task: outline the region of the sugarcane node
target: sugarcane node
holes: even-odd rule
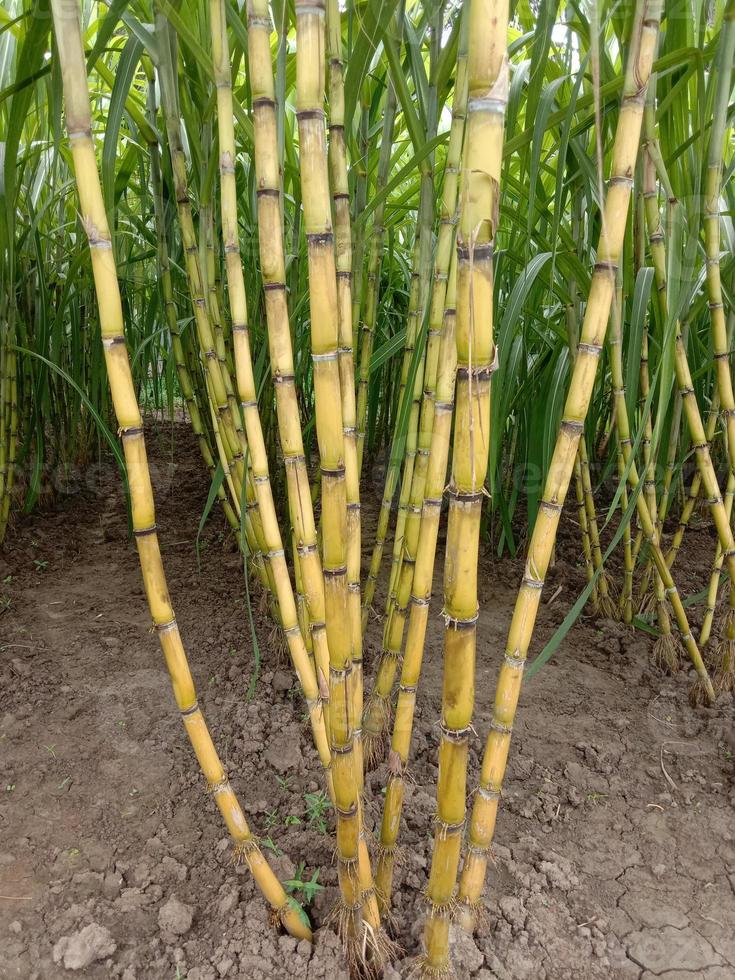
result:
[[[580,341],[577,346],[577,353],[586,353],[595,357],[599,357],[602,350],[602,345],[589,343]]]
[[[477,243],[465,245],[458,232],[457,255],[459,260],[468,262],[471,261],[476,264],[482,262],[492,260],[494,252],[494,242]]]
[[[471,505],[482,502],[484,494],[482,488],[475,491],[460,490],[454,485],[450,485],[445,491],[451,499],[451,502],[458,504],[469,504]]]
[[[347,565],[343,565],[335,568],[323,568],[323,574],[325,578],[336,579],[347,576]]]
[[[251,837],[237,841],[234,846],[232,852],[232,863],[238,865],[245,863],[249,863],[249,856],[258,849],[258,844],[256,838],[251,836]]]
[[[230,788],[227,774],[225,772],[221,777],[221,778],[213,782],[207,782],[207,791],[213,795],[217,795],[228,790]]]
[[[475,629],[477,623],[479,618],[479,611],[473,616],[464,618],[460,617],[454,617],[444,609],[441,613],[446,629],[457,630],[455,631],[471,630]]]
[[[453,729],[449,727],[441,720],[439,726],[442,739],[455,744],[462,744],[468,741],[470,736],[476,734],[472,725],[468,725],[461,729]]]
[[[513,725],[503,723],[493,717],[490,723],[490,729],[495,732],[502,735],[511,735],[513,730]]]
[[[430,915],[439,918],[446,919],[450,919],[454,916],[457,904],[457,899],[456,894],[444,901],[436,901],[432,899],[427,887],[425,893]],[[453,836],[457,833],[461,833],[464,827],[464,823],[458,827],[447,825],[448,831],[444,836],[444,839],[449,836]]]

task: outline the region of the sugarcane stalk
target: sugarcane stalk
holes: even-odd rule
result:
[[[223,367],[222,350],[218,343],[207,306],[201,264],[199,258],[199,245],[195,231],[189,195],[185,156],[181,138],[176,82],[177,75],[173,52],[174,42],[167,19],[158,9],[156,15],[156,30],[159,36],[161,99],[165,119],[170,158],[190,296],[200,349],[208,380],[208,389],[215,408],[222,452],[221,461],[223,468],[228,464],[233,483],[233,505],[239,501],[243,482],[247,480],[244,439],[238,428],[240,416],[233,413],[231,400],[232,384]],[[253,527],[252,512],[247,512],[244,518],[245,523]],[[257,558],[260,549],[256,546],[255,553]],[[267,587],[267,576],[263,584]]]
[[[247,863],[262,893],[289,932],[296,937],[310,939],[311,931],[304,915],[289,898],[259,848],[219,758],[200,709],[167,586],[156,529],[154,503],[140,411],[135,394],[125,338],[121,296],[92,137],[90,104],[79,10],[76,0],[52,0],[52,14],[64,92],[66,124],[74,167],[82,220],[89,244],[105,358],[115,412],[120,431],[128,473],[134,531],[149,607],[172,680],[175,697],[186,729],[210,789],[235,842],[238,855]]]
[[[357,160],[353,162],[353,168],[356,172],[353,216],[356,221],[363,214],[367,201],[369,176],[368,171],[370,108],[369,90],[364,81],[360,93],[360,113],[358,133],[358,149]],[[359,364],[361,339],[360,330],[364,288],[365,226],[361,220],[356,227],[352,255],[352,322],[353,334],[352,343],[355,359]],[[359,435],[359,405],[358,407],[358,461],[360,468],[362,459]],[[392,121],[388,146],[385,150],[389,159],[392,140]],[[382,160],[385,144],[381,141],[380,156]],[[393,93],[393,112],[395,115],[395,93]],[[379,179],[377,185],[381,186]]]
[[[457,359],[455,420],[444,582],[444,666],[437,794],[437,818],[427,896],[429,906],[425,930],[425,951],[421,962],[422,974],[431,977],[444,976],[449,968],[449,931],[466,811],[467,763],[474,697],[476,636],[478,615],[477,573],[480,530],[490,436],[490,385],[497,358],[493,333],[493,251],[498,218],[505,114],[508,97],[507,31],[509,10],[507,0],[469,0],[468,89],[467,116],[460,188],[460,216],[457,234],[457,270],[456,337]]]
[[[422,246],[430,220],[424,217],[433,206],[433,186],[422,180],[421,188],[417,234],[414,246],[406,332],[397,405],[396,419],[401,419],[406,408],[405,398],[411,399],[405,433],[394,430],[388,464],[386,471],[375,541],[363,595],[362,610],[362,628],[364,633],[374,596],[380,570],[393,502],[403,463],[405,487],[405,475],[412,467],[415,454],[421,387],[423,379],[425,349],[420,334],[418,312],[420,305],[421,263],[430,261],[428,249]],[[414,376],[409,388],[411,368],[414,357],[418,359]],[[397,526],[396,537],[400,533]]]
[[[463,25],[458,54],[455,94],[440,211],[440,225],[436,250],[429,317],[424,397],[421,409],[417,459],[407,513],[398,586],[393,599],[393,606],[385,624],[382,649],[376,672],[376,680],[367,705],[363,724],[367,763],[373,766],[382,756],[391,713],[391,697],[402,644],[408,606],[411,595],[433,435],[435,397],[441,357],[447,355],[442,344],[444,311],[450,262],[453,253],[457,212],[458,176],[464,130],[467,98],[467,60],[466,29]]]
[[[331,758],[317,680],[299,624],[297,608],[289,573],[271,486],[268,459],[259,412],[250,344],[246,295],[239,243],[237,193],[235,171],[236,159],[230,59],[224,0],[210,0],[210,22],[214,73],[217,92],[217,118],[219,150],[221,221],[234,346],[237,385],[247,437],[248,448],[259,512],[262,521],[266,555],[272,572],[281,621],[293,667],[306,701],[314,740],[330,791],[333,796],[330,773]]]
[[[660,544],[660,529],[656,522],[656,510],[646,493],[645,477],[639,477],[632,455],[630,428],[625,396],[622,356],[622,288],[619,281],[617,295],[612,308],[608,339],[615,420],[624,471],[629,466],[628,481],[636,497],[636,506],[642,531],[649,546],[654,565],[657,608],[661,633],[654,646],[653,658],[658,665],[674,671],[679,667],[679,642],[672,630],[667,600],[671,603],[686,648],[695,669],[702,677],[705,684],[710,683],[691,630],[683,605]],[[628,572],[632,575],[632,554]],[[639,493],[640,478],[645,481]]]
[[[361,720],[363,713],[363,662],[361,616],[361,522],[354,355],[353,351],[352,294],[352,235],[345,135],[344,104],[344,74],[341,18],[338,0],[327,0],[327,39],[329,114],[329,137],[328,158],[334,216],[338,319],[338,355],[341,395],[347,516],[347,579],[349,618],[352,645],[351,660],[352,709],[355,722],[354,737],[355,765],[359,791],[363,786],[363,760]]]
[[[699,639],[700,646],[704,647],[709,643],[712,629],[724,559],[724,553],[718,541],[707,591],[707,599]],[[732,516],[733,498],[735,491],[735,476],[730,472],[724,496],[725,509],[729,518]],[[718,672],[724,667],[728,667],[728,671],[735,669],[729,657],[723,658],[724,650],[718,650],[712,659]],[[727,679],[723,685],[719,673],[715,674],[715,683],[718,690],[733,690],[731,682]],[[732,599],[728,611],[728,617],[732,606]],[[726,634],[724,642],[729,639]]]
[[[409,607],[407,636],[391,740],[385,798],[382,816],[376,873],[376,888],[381,908],[387,912],[390,908],[395,857],[405,790],[405,776],[407,769],[418,685],[425,647],[427,622],[431,598],[436,551],[451,439],[457,354],[455,337],[456,315],[456,251],[452,250],[443,319],[431,446],[427,474]]]
[[[158,254],[157,258],[159,271],[162,302],[171,341],[171,350],[183,399],[189,414],[189,419],[200,453],[210,475],[210,480],[214,480],[216,467],[209,439],[209,434],[203,423],[199,405],[187,362],[179,328],[171,274],[171,264],[167,242],[163,196],[163,184],[161,172],[160,145],[157,139],[149,143],[150,172]],[[157,113],[155,74],[151,69],[148,79],[147,116],[153,130]],[[239,527],[239,522],[221,483],[216,494],[229,525],[236,531]]]
[[[287,299],[283,227],[281,217],[281,172],[279,162],[277,109],[270,41],[272,24],[267,0],[248,0],[248,56],[253,112],[259,246],[272,377],[274,385],[279,433],[286,473],[290,517],[296,544],[295,559],[299,564],[311,632],[318,684],[329,735],[329,653],[325,617],[325,590],[296,392],[294,358]]]
[[[348,591],[347,508],[345,454],[339,356],[340,335],[337,282],[326,145],[324,102],[325,82],[325,0],[296,0],[296,115],[298,120],[303,218],[307,244],[310,316],[316,424],[322,479],[322,542],[326,621],[330,661],[330,731],[337,831],[338,876],[342,904],[337,922],[350,960],[357,964],[382,960],[377,902],[368,898],[370,871],[365,848],[361,846],[360,782],[354,732],[360,721],[355,719],[351,679],[352,637]]]
[[[599,530],[593,492],[586,438],[583,433],[580,438],[574,471],[579,470],[580,486],[574,488],[579,500],[580,492],[585,515],[586,543],[590,553],[591,567],[593,574],[598,572],[592,595],[593,608],[600,616],[615,619],[619,613],[614,597],[613,583],[603,564],[599,535]],[[571,362],[574,363],[579,339],[578,310],[579,306],[577,281],[573,279],[570,283],[570,293],[571,301],[566,310],[566,322]],[[573,237],[579,244],[578,254],[581,259],[582,231],[581,201],[578,195],[574,200],[573,217]],[[585,535],[583,529],[583,549]]]
[[[433,401],[437,375],[439,344],[449,261],[443,257],[443,268],[437,268],[435,254],[432,268],[432,241],[435,209],[427,207],[418,211],[426,226],[419,229],[422,253],[420,257],[419,304],[416,315],[419,325],[424,321],[424,308],[428,302],[428,326],[422,371],[416,374],[395,533],[385,611],[389,628],[396,601],[396,595],[406,544],[406,529],[412,513],[414,523],[418,523],[423,500],[427,461],[433,422]],[[444,2],[439,2],[429,14],[429,78],[426,113],[427,122],[425,138],[428,143],[436,135],[438,119],[437,90],[437,73],[439,49],[442,33]],[[432,153],[421,168],[421,183],[426,185],[427,198],[432,197],[434,157]],[[441,293],[432,330],[432,307],[434,287]],[[410,594],[410,581],[405,586],[405,601]],[[450,253],[453,240],[451,236],[445,255]],[[418,532],[416,528],[413,544],[414,548]],[[412,576],[412,564],[407,574]],[[437,283],[437,273],[442,277]]]
[[[711,457],[709,444],[697,402],[686,352],[686,343],[681,323],[678,319],[674,325],[674,358],[675,374],[695,456],[723,555],[727,562],[731,583],[735,582],[735,545],[730,524],[730,516],[724,503]],[[668,322],[669,312],[666,270],[666,239],[661,226],[657,203],[649,185],[646,201],[646,220],[659,302],[664,323]],[[726,617],[725,634],[721,647],[720,660],[727,660],[727,668],[731,671],[732,653],[735,647],[735,589],[731,588],[730,611]],[[729,373],[729,359],[715,358],[724,362],[727,368],[727,377],[716,367],[720,405],[721,410],[733,404],[732,384]],[[733,3],[728,3],[729,17],[724,23],[721,41],[724,45],[721,50],[732,64],[733,35]],[[655,139],[655,114],[651,105],[644,118],[644,128],[647,144]],[[712,700],[712,693],[701,677],[691,695],[693,700]],[[708,244],[708,290],[711,306],[715,277],[711,270],[715,264],[712,260],[720,257],[710,253]],[[715,352],[723,345],[716,305],[714,312],[718,322]],[[724,347],[727,345],[727,330],[723,316],[722,325],[725,329]],[[733,457],[729,456],[730,472],[733,472]],[[715,283],[720,284],[718,271]],[[709,238],[713,234],[709,224]]]
[[[611,172],[605,199],[595,267],[567,399],[542,498],[529,545],[523,580],[517,597],[496,690],[492,720],[483,755],[478,789],[475,795],[469,831],[469,841],[458,897],[464,906],[464,921],[474,921],[475,910],[481,899],[489,850],[492,840],[524,668],[541,597],[545,577],[594,384],[597,365],[605,338],[616,284],[616,272],[622,253],[640,134],[645,93],[656,48],[662,5],[660,0],[637,0],[621,103],[612,154]]]
[[[720,268],[720,203],[723,163],[723,146],[727,122],[735,44],[735,0],[728,0],[721,29],[714,80],[715,90],[714,107],[704,184],[704,211],[703,220],[706,262],[706,278],[715,371],[721,411],[725,424],[727,455],[729,466],[725,511],[729,531],[735,473],[735,396],[733,392],[727,324],[724,310]],[[725,622],[725,633],[715,653],[716,670],[715,683],[718,690],[731,691],[735,689],[735,587],[735,561],[730,566],[732,572],[728,611]],[[716,596],[721,564],[729,545],[721,541],[722,556],[716,555],[713,579],[710,590]]]

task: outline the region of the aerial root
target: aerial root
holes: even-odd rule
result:
[[[654,594],[652,591],[648,590],[639,597],[638,606],[638,615],[644,617],[653,612],[656,602]]]
[[[729,607],[723,619],[723,631],[726,637],[731,633],[735,624],[735,609]]]
[[[345,953],[351,978],[355,980],[381,980],[386,965],[397,957],[400,951],[400,946],[388,937],[383,929],[374,927],[364,920],[361,905],[349,907],[340,901],[331,914],[328,920],[340,939]]]
[[[617,601],[617,590],[614,582],[607,572],[603,569],[598,580],[596,610],[600,617],[615,620],[620,619],[620,613]],[[601,589],[601,585],[607,586]]]
[[[713,702],[707,680],[699,675],[690,689],[689,694],[689,702],[692,707],[696,707],[700,705],[711,705]]]
[[[234,845],[231,859],[233,864],[238,866],[244,864],[250,865],[250,856],[254,851],[258,849],[258,841],[254,836],[248,839],[239,841]]]
[[[394,868],[402,867],[405,863],[406,857],[406,852],[405,848],[397,845],[387,846],[379,842],[374,847],[374,853],[375,861],[379,862],[387,858],[392,858]]]
[[[473,902],[459,897],[453,912],[453,919],[467,934],[471,935],[476,932],[488,932],[491,922],[489,912],[481,898]]]
[[[386,728],[390,715],[390,711],[384,711],[384,717],[382,720],[381,731],[375,732],[364,728],[362,737],[364,766],[366,770],[373,770],[382,762],[385,757],[387,749],[387,737]]]
[[[654,645],[653,654],[653,663],[660,669],[668,673],[674,673],[678,671],[680,664],[680,654],[681,652],[679,640],[673,633],[668,633],[659,635]]]
[[[409,980],[451,980],[455,975],[450,965],[439,967],[431,965],[426,954],[421,954],[415,961],[408,974]]]
[[[724,638],[718,645],[715,655],[715,672],[713,681],[716,693],[722,693],[735,691],[735,640]]]
[[[281,667],[289,663],[289,659],[288,644],[283,629],[278,623],[274,623],[272,626],[268,636],[267,643],[270,650],[272,650],[274,658],[274,666]]]

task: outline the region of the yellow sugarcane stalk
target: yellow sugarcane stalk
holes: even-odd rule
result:
[[[272,572],[282,625],[294,669],[306,700],[314,739],[331,793],[331,778],[329,772],[331,758],[317,681],[299,624],[297,609],[288,569],[270,482],[268,459],[259,412],[249,337],[247,305],[239,242],[237,194],[235,171],[235,147],[231,73],[224,0],[210,0],[210,22],[215,83],[217,89],[220,179],[221,220],[234,347],[237,384],[246,429],[250,462],[269,565]]]
[[[359,754],[355,752],[355,730],[360,720],[355,718],[351,676],[352,640],[348,586],[347,505],[345,451],[339,359],[340,336],[335,251],[327,161],[324,105],[325,79],[325,0],[296,0],[296,97],[304,226],[307,244],[311,335],[317,440],[320,454],[322,507],[322,541],[326,623],[329,650],[330,730],[337,833],[338,874],[342,900],[338,923],[349,957],[359,963],[381,960],[384,954],[378,909],[361,831]]]
[[[731,584],[735,583],[735,543],[730,525],[730,515],[723,499],[711,457],[707,436],[697,402],[686,352],[686,343],[682,323],[677,321],[675,325],[674,350],[675,374],[698,468],[707,497],[723,556],[727,561]],[[724,315],[720,319],[721,295],[719,291],[719,244],[715,256],[712,224],[710,220],[707,226],[707,242],[708,291],[713,322],[713,343],[716,357],[717,388],[721,409],[735,425],[735,406],[727,352],[720,349],[727,344],[727,332]],[[657,200],[649,185],[645,201],[646,220],[659,302],[664,322],[668,321],[669,313],[666,265],[666,242],[660,219]],[[735,589],[731,588],[730,606],[725,625],[725,635],[718,652],[720,663],[718,675],[733,673],[735,684]],[[733,3],[728,3],[729,18],[725,20],[721,37],[722,49],[728,64],[732,65],[733,29]],[[647,107],[644,121],[646,147],[655,140],[655,104]],[[711,690],[701,675],[691,695],[693,701],[702,700],[709,702],[713,699]],[[730,472],[734,472],[735,446],[728,437]],[[724,125],[724,116],[716,117],[712,126]],[[717,204],[708,203],[705,209],[718,208]],[[729,684],[718,679],[718,686],[722,688]],[[725,372],[717,365],[720,361],[725,365]],[[724,97],[725,112],[729,90]],[[714,150],[721,156],[721,147]],[[719,213],[717,240],[719,242]],[[648,180],[655,180],[653,173]],[[724,330],[724,341],[720,329]]]
[[[246,861],[260,889],[289,932],[299,938],[311,938],[311,931],[302,913],[293,905],[258,847],[220,761],[196,698],[196,693],[168,591],[156,530],[154,503],[140,412],[135,393],[125,339],[122,304],[91,130],[91,114],[79,10],[76,0],[52,0],[52,12],[65,100],[66,123],[73,160],[82,221],[89,243],[104,351],[113,404],[123,444],[128,473],[134,531],[149,607],[172,680],[175,696],[187,732],[209,786],[242,858]]]
[[[278,147],[275,91],[270,41],[272,26],[267,0],[248,0],[248,60],[253,110],[259,246],[271,367],[274,385],[279,435],[285,464],[290,515],[310,626],[318,685],[325,712],[325,720],[329,734],[329,651],[326,632],[324,583],[302,435],[295,381],[295,371],[286,290],[285,256],[280,198],[282,189]]]
[[[348,601],[352,649],[351,653],[352,669],[351,676],[357,777],[360,791],[363,785],[362,741],[361,722],[363,711],[363,668],[361,610],[361,538],[360,479],[357,442],[357,416],[353,349],[352,254],[352,239],[344,119],[344,76],[341,17],[338,0],[327,0],[328,77],[329,99],[329,138],[328,159],[335,224],[336,269],[338,313],[338,353],[341,394],[347,510],[347,561]]]
[[[391,712],[391,697],[402,644],[408,605],[411,594],[433,435],[435,394],[442,355],[443,322],[449,269],[454,247],[458,192],[458,177],[465,123],[467,95],[467,58],[465,18],[458,54],[454,104],[440,210],[440,223],[434,267],[428,329],[424,397],[421,408],[417,453],[406,517],[402,548],[402,558],[391,609],[384,627],[383,646],[376,673],[376,680],[367,705],[363,725],[367,764],[373,765],[382,758]]]
[[[507,60],[508,0],[470,0],[469,27],[467,116],[460,188],[460,219],[457,233],[456,386],[455,422],[444,581],[444,668],[436,827],[427,896],[429,906],[425,932],[425,950],[421,965],[424,976],[443,977],[449,968],[449,929],[466,812],[467,763],[474,697],[476,632],[478,615],[477,575],[480,528],[490,437],[490,384],[497,357],[493,334],[493,249],[498,217],[505,114],[508,96],[508,65]]]
[[[473,804],[468,847],[460,887],[460,899],[471,922],[475,908],[481,900],[489,850],[492,840],[525,663],[555,538],[595,380],[597,365],[605,338],[616,282],[616,273],[622,253],[640,134],[646,89],[657,44],[662,0],[637,0],[636,9],[613,152],[595,266],[576,359],[561,424],[529,546],[524,575],[514,609],[508,640],[497,684],[491,725],[483,755],[479,784]]]
[[[444,492],[451,437],[457,355],[455,336],[456,316],[456,251],[451,258],[441,339],[432,438],[413,577],[406,643],[390,747],[387,784],[381,825],[376,877],[376,887],[381,908],[387,911],[390,907],[395,856],[405,789],[405,774],[408,762],[418,683],[423,659],[443,496]]]

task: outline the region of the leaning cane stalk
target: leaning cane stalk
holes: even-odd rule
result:
[[[626,408],[624,399],[625,395],[623,384],[622,346],[623,291],[621,274],[618,271],[616,292],[611,311],[611,323],[609,329],[608,346],[610,351],[611,371],[613,386],[613,422],[615,429],[616,453],[616,462],[618,481],[622,481],[620,488],[621,509],[624,516],[627,512],[628,504],[627,484],[625,480],[625,454],[623,444],[625,429],[618,420],[619,411]],[[633,589],[634,565],[633,559],[630,521],[627,520],[624,531],[624,579],[618,609],[624,622],[631,624],[633,617],[632,597]],[[622,405],[618,406],[618,399],[622,399]]]
[[[490,729],[483,754],[479,784],[474,801],[470,825],[468,849],[462,873],[459,898],[465,909],[465,920],[472,922],[482,894],[488,853],[493,838],[499,802],[525,663],[555,538],[595,380],[596,370],[607,328],[616,284],[616,272],[622,253],[640,134],[644,98],[657,43],[662,0],[637,0],[636,9],[617,127],[595,266],[576,359],[561,424],[536,522],[531,536],[523,581],[515,604],[505,655],[500,669]]]
[[[154,503],[141,416],[135,393],[125,339],[121,297],[91,131],[91,113],[79,11],[76,0],[52,0],[52,12],[65,100],[66,125],[74,164],[82,221],[89,243],[107,371],[128,470],[134,531],[150,610],[163,651],[184,725],[213,795],[234,840],[238,854],[245,860],[265,897],[290,933],[298,938],[311,938],[311,931],[302,914],[290,900],[258,847],[216,752],[197,700],[185,652],[169,595],[156,530]]]
[[[419,220],[426,222],[419,230],[421,245],[420,264],[418,324],[423,324],[427,302],[429,323],[423,358],[423,370],[416,374],[399,502],[385,611],[389,629],[393,613],[406,543],[406,529],[411,513],[416,524],[420,518],[433,420],[433,398],[436,382],[440,337],[448,263],[445,258],[441,271],[436,266],[436,258],[431,256],[434,219],[434,206],[419,210]],[[440,1],[429,16],[430,39],[425,142],[433,139],[437,131],[437,72],[444,3]],[[421,167],[422,196],[425,183],[427,199],[432,200],[433,188],[434,154]],[[438,286],[437,308],[433,328],[431,323],[434,286]],[[410,593],[410,581],[405,588],[406,601]],[[436,272],[443,277],[437,283]],[[451,250],[451,241],[446,254]]]
[[[397,419],[402,420],[406,406],[406,399],[410,399],[407,427],[404,433],[394,431],[384,485],[375,540],[362,600],[362,630],[365,631],[378,580],[394,497],[405,456],[404,479],[410,465],[411,473],[416,447],[416,437],[425,352],[418,313],[421,303],[422,263],[431,261],[426,242],[426,233],[431,231],[431,220],[428,214],[433,209],[433,184],[422,179],[418,213],[417,232],[414,248],[405,341],[397,406]],[[412,365],[416,372],[411,376]],[[396,538],[400,530],[396,527]]]
[[[724,559],[724,554],[721,546],[718,541],[707,593],[707,598],[699,640],[700,646],[704,647],[709,643],[712,629]],[[723,685],[719,672],[723,668],[723,653],[728,652],[724,650],[713,658],[718,672],[715,676],[715,684],[719,690],[733,690],[732,682],[727,679],[727,675],[735,668],[730,657],[726,658],[724,665],[728,669],[725,673],[725,681]],[[735,492],[735,476],[730,472],[724,496],[724,504],[729,519],[732,515],[733,499]],[[732,607],[732,599],[729,603],[728,616]]]
[[[675,374],[695,456],[723,555],[727,562],[731,585],[735,582],[735,546],[728,513],[721,494],[693,384],[686,351],[686,343],[681,322],[677,319],[674,325],[674,358]],[[663,322],[668,325],[669,319],[668,292],[666,285],[666,239],[661,227],[656,199],[649,194],[646,204],[646,219],[649,235],[649,241]],[[735,590],[731,588],[730,610],[726,619],[726,631],[719,652],[719,657],[729,671],[735,670],[733,659],[735,643]],[[721,409],[732,397],[732,385],[721,375],[718,379],[718,389]],[[712,700],[711,692],[701,676],[691,696],[693,700]],[[651,111],[645,114],[644,125],[647,143],[655,139],[655,113]],[[732,44],[727,29],[723,26],[724,50]],[[732,28],[732,4],[728,4],[731,15],[726,24]],[[732,473],[732,457],[729,465]]]
[[[313,736],[331,794],[330,764],[331,759],[317,681],[299,624],[297,609],[288,569],[270,482],[268,459],[261,425],[250,345],[246,296],[239,244],[237,195],[235,171],[236,161],[231,73],[224,0],[210,0],[210,23],[214,72],[217,95],[217,119],[219,147],[221,222],[232,327],[237,385],[247,436],[249,457],[268,561],[272,572],[281,623],[295,672],[306,700]]]
[[[160,274],[161,292],[166,320],[171,340],[171,349],[183,398],[189,413],[190,423],[203,459],[212,481],[215,475],[215,463],[206,429],[203,424],[199,406],[190,374],[179,329],[171,275],[171,265],[166,236],[160,153],[160,147],[157,139],[149,144],[151,182],[158,253],[158,266]],[[225,491],[220,484],[217,495],[227,520],[233,529],[239,529],[239,522]],[[157,112],[155,89],[155,75],[152,70],[148,82],[148,117],[153,129]]]
[[[735,471],[735,396],[733,392],[727,325],[724,311],[720,269],[720,203],[723,163],[723,145],[726,128],[735,45],[735,0],[729,0],[726,7],[720,37],[715,79],[715,99],[704,187],[704,226],[707,290],[716,378],[721,410],[725,420],[726,440],[729,468],[725,509],[729,529]],[[717,669],[715,680],[718,690],[735,690],[735,581],[734,570],[729,597],[729,607],[725,622],[725,634],[715,654]],[[710,591],[716,596],[720,568],[728,546],[722,543],[722,556],[717,556]]]
[[[437,820],[427,895],[429,907],[425,931],[424,976],[443,977],[450,967],[448,939],[466,810],[467,763],[474,697],[476,631],[478,614],[477,575],[480,528],[490,437],[490,384],[497,357],[493,334],[493,249],[498,217],[505,114],[508,96],[507,32],[508,0],[469,0],[468,99],[460,197],[460,220],[457,234],[456,397],[452,474],[450,482],[444,592],[444,674],[437,796]]]
[[[578,519],[582,541],[583,555],[587,581],[592,583],[591,601],[594,609],[598,608],[599,597],[593,561],[585,492],[579,450],[574,463],[574,480]],[[575,280],[570,280],[570,299],[567,304],[565,314],[570,352],[574,354],[578,340],[577,311],[577,285]],[[575,208],[574,217],[576,226],[575,231],[579,234],[579,222],[577,218],[577,208]]]
[[[656,510],[651,508],[644,483],[639,493],[640,480],[632,453],[629,418],[626,405],[622,358],[622,292],[619,285],[616,300],[613,305],[608,341],[616,429],[622,456],[623,470],[628,469],[628,482],[636,498],[636,506],[642,531],[649,545],[656,575],[659,621],[662,632],[654,647],[654,658],[660,665],[675,671],[679,666],[678,645],[671,628],[667,599],[671,604],[688,653],[695,669],[702,678],[705,685],[709,685],[709,679],[690,628],[683,604],[668,567],[660,543],[660,534],[656,519]],[[632,567],[628,565],[628,573],[632,574]]]
[[[584,524],[580,522],[583,538],[583,548],[589,548],[590,565],[591,571],[597,575],[592,594],[593,609],[603,617],[616,618],[618,610],[614,598],[613,583],[603,563],[586,440],[583,433],[580,439],[575,466],[575,474],[578,468],[580,484],[574,488],[578,498],[581,498],[584,515]],[[566,310],[566,319],[569,349],[572,364],[575,358],[579,337],[578,313],[579,307],[577,280],[571,279],[570,284],[570,302]],[[578,257],[582,259],[582,229],[581,196],[576,194],[573,204],[573,238],[579,242]]]
[[[695,470],[678,523],[667,554],[667,564],[672,568],[680,549],[683,538],[700,495],[702,478],[699,470]],[[714,438],[719,412],[719,396],[716,390],[713,395],[705,431],[707,440],[710,444]],[[735,324],[735,317],[732,322]]]
[[[164,113],[169,151],[190,296],[200,349],[208,380],[208,388],[216,414],[220,437],[222,465],[228,464],[236,496],[233,502],[236,510],[239,505],[241,486],[248,479],[245,461],[245,446],[231,402],[231,382],[223,368],[224,360],[207,307],[197,236],[195,231],[189,194],[185,155],[181,138],[177,91],[177,72],[169,23],[163,14],[156,10],[156,25],[160,55],[159,75],[161,83],[161,102]],[[252,515],[249,511],[244,517],[245,524],[256,533]],[[256,569],[261,549],[260,544],[255,545]],[[270,585],[266,574],[261,574],[262,583],[267,589]],[[252,504],[252,485],[248,490]]]

